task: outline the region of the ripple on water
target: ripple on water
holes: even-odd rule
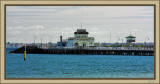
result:
[[[120,56],[94,55],[69,55],[41,54],[27,54],[27,59],[25,62],[23,59],[23,54],[10,54],[6,53],[6,77],[9,78],[153,78],[154,76],[154,57],[152,56],[146,57],[148,56]]]

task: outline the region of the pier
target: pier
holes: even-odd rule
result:
[[[56,43],[53,46],[52,42],[50,42],[47,44],[43,44],[42,41],[42,37],[41,39],[41,43],[37,44],[35,43],[35,39],[33,44],[28,45],[26,51],[24,46],[20,48],[10,52],[11,53],[24,53],[25,50],[27,54],[71,54],[88,55],[122,55],[139,56],[154,56],[154,43],[148,45],[146,42],[146,38],[150,39],[147,36],[145,39],[145,43],[139,44],[133,44],[131,43],[136,42],[136,37],[131,35],[131,32],[129,36],[125,37],[126,39],[126,43],[123,42],[123,38],[121,38],[122,42],[120,45],[118,42],[118,38],[119,40],[121,39],[117,37],[117,43],[111,43],[111,42],[107,44],[105,43],[95,43],[95,38],[93,37],[88,36],[89,34],[89,32],[84,29],[80,28],[82,29],[78,29],[74,32],[74,36],[67,39],[62,39],[62,36],[60,36],[60,41]]]
[[[73,54],[88,55],[126,55],[141,56],[154,56],[154,49],[148,48],[144,49],[146,48],[142,49],[143,48],[139,49],[141,48],[133,48],[129,49],[129,48],[122,49],[118,48],[114,48],[110,49],[111,48],[106,49],[102,48],[104,49],[90,48],[86,49],[80,48],[48,48],[44,49],[46,48],[41,48],[34,46],[28,46],[27,48],[27,52],[25,53],[30,54]],[[20,48],[10,52],[11,53],[22,53],[22,54],[24,53],[24,49],[26,48],[22,47]]]
[[[91,55],[128,55],[143,56],[153,56],[154,55],[153,51],[147,50],[88,50],[84,49],[80,50],[76,49],[78,50],[68,49],[45,49],[44,52],[46,54],[80,54],[84,55],[82,54]]]

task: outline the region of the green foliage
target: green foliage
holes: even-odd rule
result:
[[[144,45],[140,44],[133,44],[132,47],[144,47]]]
[[[106,47],[131,47],[128,45],[123,44],[122,46],[122,44],[116,45],[118,44],[114,44],[110,45],[101,45],[99,46]],[[132,47],[144,47],[144,45],[142,44],[132,44]]]

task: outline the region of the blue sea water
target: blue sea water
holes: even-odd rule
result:
[[[154,78],[154,56],[128,56],[108,55],[73,55],[53,54],[27,54],[27,58],[25,62],[23,56],[25,55],[21,54],[9,54],[9,52],[17,48],[6,48],[6,78]]]

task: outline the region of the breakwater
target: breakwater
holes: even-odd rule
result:
[[[141,56],[154,56],[154,50],[100,50],[96,49],[98,50],[92,49],[94,50],[90,49],[77,49],[79,48],[75,49],[76,48],[72,49],[55,49],[57,48],[53,49],[55,48],[51,49],[45,49],[39,48],[35,46],[27,46],[27,54],[82,54],[86,55],[84,54],[89,55],[126,55]],[[26,48],[22,47],[20,48],[19,48],[15,50],[10,52],[11,53],[19,53],[23,54],[25,49]]]

